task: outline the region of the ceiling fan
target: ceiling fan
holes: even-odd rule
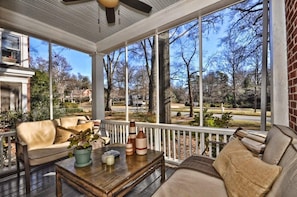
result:
[[[145,3],[138,0],[97,0],[99,4],[100,4],[105,7],[106,12],[107,22],[110,24],[115,22],[115,12],[114,8],[118,6],[119,2],[121,2],[133,8],[145,13],[150,13],[150,12],[152,8],[151,6]],[[83,1],[81,0],[61,0],[62,2],[66,4],[76,3],[80,3]]]

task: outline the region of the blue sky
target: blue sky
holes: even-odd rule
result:
[[[72,69],[71,73],[76,74],[76,75],[79,73],[84,76],[88,76],[91,81],[91,57],[87,54],[82,52],[67,48],[63,47],[55,47],[55,45],[53,45],[53,49],[56,53],[60,53],[60,55],[66,58],[67,62],[71,65]],[[31,37],[30,38],[30,48],[32,48],[38,52],[36,53],[31,53],[34,55],[41,57],[45,59],[48,59],[48,43],[42,40]]]
[[[57,45],[53,44],[53,52],[57,53],[66,58],[67,62],[71,65],[72,69],[71,73],[76,75],[79,73],[84,76],[88,76],[91,81],[91,58],[88,54],[78,51]],[[218,52],[220,48],[218,45],[220,36],[224,35],[225,28],[224,24],[217,24],[214,26],[219,27],[217,33],[212,30],[206,32],[208,33],[203,33],[204,38],[203,39],[203,51],[204,57],[203,56],[204,66],[207,64],[207,57],[212,55]],[[41,57],[47,60],[48,58],[48,42],[32,37],[30,37],[30,48],[33,48],[37,53],[32,52],[31,55],[35,55],[37,57]],[[198,56],[198,51],[193,64],[195,65],[193,69],[198,70],[199,69]]]

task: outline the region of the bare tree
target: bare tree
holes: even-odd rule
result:
[[[258,81],[258,76],[259,72],[258,71],[262,65],[260,61],[255,61],[255,58],[261,54],[262,38],[262,34],[263,0],[249,0],[233,6],[229,12],[230,22],[228,28],[227,33],[225,37],[221,39],[221,44],[224,48],[224,50],[221,54],[221,58],[223,61],[219,59],[217,61],[221,63],[220,67],[227,71],[230,76],[231,81],[232,85],[233,103],[233,107],[236,107],[237,105],[236,101],[239,88],[242,84],[247,75],[253,75],[252,73],[257,72],[257,76],[255,76],[255,81]],[[255,101],[256,103],[257,94],[255,89]]]
[[[238,42],[237,36],[239,36],[233,33],[235,32],[228,31],[228,36],[227,36],[223,39],[222,44],[224,47],[224,49],[217,59],[217,65],[218,63],[220,69],[226,72],[230,77],[232,89],[232,105],[233,107],[237,107],[237,99],[238,87],[240,87],[244,78],[240,75],[244,69],[246,57],[246,46],[241,44],[241,42]]]
[[[229,90],[228,79],[228,75],[220,71],[214,71],[216,72],[211,72],[207,74],[203,77],[204,86],[203,90],[204,100],[205,101],[212,104],[219,103],[224,103],[228,101],[227,95],[228,95]]]
[[[106,96],[106,100],[105,111],[111,111],[111,105],[112,103],[110,102],[111,98],[111,93],[113,89],[113,78],[115,71],[120,64],[120,58],[124,51],[123,49],[119,49],[115,51],[105,56],[107,57],[103,59],[103,62],[106,75],[107,81]]]
[[[184,47],[185,46],[181,45],[181,57],[186,67],[187,77],[187,82],[189,98],[190,109],[190,113],[189,116],[192,117],[193,117],[193,109],[194,105],[193,101],[192,84],[192,80],[194,75],[193,74],[197,72],[191,72],[191,68],[190,66],[193,58],[196,53],[196,42],[194,42],[194,47],[193,45],[192,51],[189,51],[188,54],[184,51]]]

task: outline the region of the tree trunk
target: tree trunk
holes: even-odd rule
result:
[[[189,117],[193,117],[193,105],[194,107],[193,98],[192,87],[191,82],[191,78],[188,78],[188,86],[189,100],[190,108]]]
[[[154,40],[153,44],[152,49],[151,70],[151,74],[149,76],[149,106],[148,112],[152,114],[155,113],[156,103],[156,73],[155,56],[155,49],[154,51],[155,45],[155,38],[154,36]]]
[[[171,103],[170,82],[170,73],[169,52],[169,33],[168,31],[159,35],[159,74],[160,84],[159,88],[160,102],[159,108],[160,114],[160,123],[165,123],[170,124],[171,122]]]

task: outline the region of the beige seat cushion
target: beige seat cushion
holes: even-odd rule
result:
[[[251,152],[238,140],[240,139],[235,139],[227,144],[220,153],[216,159],[213,164],[214,168],[216,169],[223,179],[229,195],[231,197],[242,196],[246,197],[263,196],[269,191],[272,185],[280,173],[282,168],[276,165],[272,165],[264,162],[258,158],[253,156]]]
[[[161,186],[154,194],[153,197],[198,197],[196,196],[203,197],[227,197],[226,189],[222,180],[197,171],[185,169],[179,169],[163,184]]]
[[[72,149],[68,149],[69,142],[64,142],[66,143],[54,144],[43,148],[37,149],[33,149],[35,150],[28,151],[29,162],[31,166],[34,166],[46,163],[60,159],[64,157],[67,157],[72,151]]]

